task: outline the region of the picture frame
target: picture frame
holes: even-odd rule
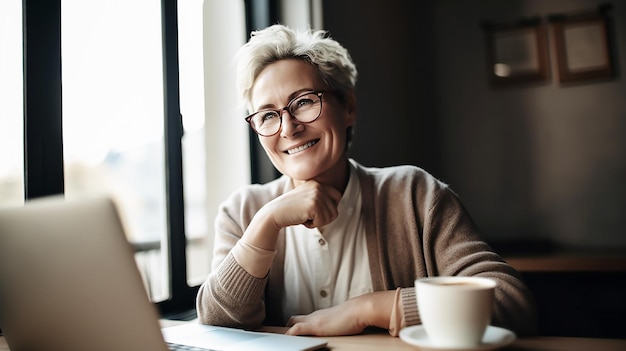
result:
[[[553,15],[549,17],[553,36],[558,78],[559,83],[570,83],[593,80],[611,79],[614,75],[614,71],[607,15],[601,11],[596,13],[580,14],[572,16],[560,15]]]
[[[515,23],[507,24],[488,22],[483,22],[483,27],[486,35],[488,63],[487,67],[490,84],[495,87],[531,83],[541,83],[547,81],[550,76],[547,43],[547,28],[540,18],[528,20],[523,20]]]

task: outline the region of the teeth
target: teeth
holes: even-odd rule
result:
[[[314,141],[312,141],[298,147],[291,149],[287,150],[287,153],[291,155],[292,154],[300,152],[314,145],[319,141],[316,140]]]

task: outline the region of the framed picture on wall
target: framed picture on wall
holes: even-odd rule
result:
[[[612,60],[607,17],[603,12],[572,16],[558,15],[549,16],[554,40],[554,46],[558,70],[558,81],[563,83],[612,78],[614,73]]]
[[[547,52],[546,28],[542,21],[538,19],[521,21],[513,24],[498,24],[491,22],[483,22],[483,27],[486,33],[488,73],[490,83],[494,86],[503,86],[515,84],[547,81],[550,75]]]

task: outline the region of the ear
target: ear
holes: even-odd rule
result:
[[[357,110],[356,95],[354,89],[351,89],[346,92],[346,101],[345,105],[347,113],[347,119],[348,125],[352,125],[356,123],[357,115]]]

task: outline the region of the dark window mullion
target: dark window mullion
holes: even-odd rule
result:
[[[246,33],[256,30],[264,28],[274,23],[278,23],[279,19],[280,5],[278,0],[244,0],[246,19]],[[257,137],[250,127],[249,134],[251,174],[251,183],[264,183],[272,180],[280,176],[280,174],[273,165],[265,153]]]
[[[62,130],[62,96],[61,73],[61,0],[23,0],[23,31],[24,95],[24,139],[25,199],[64,193],[64,176]]]
[[[165,151],[167,214],[168,222],[168,256],[170,264],[169,274],[170,288],[170,299],[159,304],[160,311],[164,315],[175,313],[194,308],[197,288],[188,287],[187,280],[186,257],[186,239],[184,223],[184,202],[182,152],[182,140],[183,132],[182,117],[180,111],[178,44],[178,21],[177,0],[162,0],[161,16],[162,21],[163,65],[165,125]]]

